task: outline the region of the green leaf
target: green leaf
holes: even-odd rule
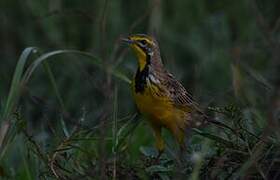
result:
[[[158,153],[156,149],[154,148],[149,147],[145,147],[141,146],[140,148],[140,152],[144,155],[148,157],[157,157]]]
[[[5,106],[3,116],[2,115],[2,120],[7,120],[12,111],[12,110],[17,103],[18,97],[19,99],[20,87],[20,82],[23,74],[24,68],[25,65],[28,59],[28,58],[31,54],[33,52],[37,49],[33,47],[28,47],[30,48],[26,48],[22,53],[16,66],[16,68],[14,72],[13,78],[9,92],[8,98]]]
[[[235,145],[231,142],[227,140],[220,137],[216,136],[212,134],[203,132],[195,128],[194,127],[193,131],[200,135],[208,138],[215,141],[216,142],[217,142],[224,145],[229,148],[235,147],[233,146]]]
[[[161,165],[153,165],[145,169],[146,171],[147,172],[151,174],[162,172],[167,172],[171,171],[171,169],[163,166]]]
[[[82,56],[87,58],[85,59],[90,59],[92,64],[101,69],[130,84],[130,80],[122,73],[120,71],[103,66],[102,61],[97,57],[90,53],[76,50],[58,50],[47,53],[44,54],[35,59],[33,63],[29,66],[24,73],[24,67],[31,53],[37,49],[33,47],[29,47],[24,50],[20,57],[15,70],[8,97],[7,102],[4,108],[4,112],[1,119],[2,123],[0,129],[1,134],[0,139],[0,160],[4,155],[5,151],[7,148],[7,144],[13,139],[14,135],[8,136],[11,138],[6,139],[6,134],[9,134],[10,124],[9,119],[12,113],[14,108],[17,104],[20,95],[21,87],[27,83],[38,66],[43,63],[51,57],[64,54],[72,54]],[[45,67],[50,78],[52,85],[54,88],[55,92],[60,104],[64,109],[64,105],[62,99],[56,86],[56,83],[52,74],[49,67],[45,63]]]
[[[110,68],[106,68],[102,66],[102,60],[90,53],[76,50],[57,50],[47,53],[46,53],[37,58],[34,62],[27,70],[25,74],[23,79],[23,83],[27,83],[34,71],[42,62],[50,58],[51,57],[64,54],[72,54],[82,56],[87,58],[91,60],[90,62],[94,65],[101,69],[106,70],[113,75],[121,80],[126,81],[124,82],[130,83],[131,81],[122,73],[118,70],[111,70]],[[81,60],[80,58],[79,60]]]
[[[21,84],[21,79],[23,74],[24,68],[29,56],[37,49],[33,47],[30,47],[25,49],[22,53],[16,66],[16,68],[14,72],[13,77],[8,96],[7,101],[4,107],[4,111],[1,118],[1,122],[0,133],[1,131],[0,140],[0,160],[3,157],[8,147],[11,138],[12,140],[15,135],[16,131],[13,131],[13,133],[11,133],[10,128],[11,124],[10,122],[10,118],[16,105],[17,105],[20,96]]]
[[[170,180],[169,176],[163,173],[160,173],[158,174],[161,180]]]

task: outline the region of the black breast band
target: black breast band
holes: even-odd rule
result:
[[[145,88],[147,84],[146,79],[148,77],[149,73],[150,57],[150,55],[145,56],[148,58],[146,60],[147,62],[145,66],[141,72],[139,66],[135,77],[135,89],[136,93],[143,93]]]

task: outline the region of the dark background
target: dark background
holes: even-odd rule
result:
[[[235,127],[233,121],[235,112],[241,118],[245,129],[256,135],[259,139],[246,135],[247,145],[237,140],[234,148],[216,146],[219,141],[205,135],[193,135],[188,142],[190,146],[188,154],[192,158],[201,152],[201,161],[187,164],[186,175],[192,177],[207,177],[216,178],[218,173],[222,177],[251,177],[255,178],[278,177],[272,168],[262,168],[269,166],[274,167],[279,149],[268,155],[270,159],[258,159],[252,163],[250,157],[254,157],[255,144],[259,143],[261,138],[272,140],[269,145],[264,145],[262,149],[279,147],[279,137],[273,133],[278,130],[280,95],[280,48],[279,43],[280,33],[280,2],[276,0],[265,1],[261,0],[171,0],[130,1],[126,0],[86,0],[82,1],[66,0],[45,0],[35,1],[1,0],[0,5],[0,107],[2,112],[6,103],[16,65],[23,50],[28,47],[38,47],[37,52],[32,54],[25,67],[26,70],[35,59],[45,53],[57,50],[78,50],[88,52],[97,57],[99,68],[83,57],[68,53],[52,57],[36,69],[28,83],[21,87],[21,97],[16,110],[15,127],[18,129],[8,144],[6,153],[0,160],[0,176],[9,179],[64,178],[68,179],[81,178],[89,179],[108,178],[171,178],[174,174],[175,164],[172,156],[174,141],[167,132],[164,133],[168,143],[167,157],[171,159],[171,169],[147,170],[154,163],[146,164],[153,152],[153,135],[142,117],[135,117],[136,111],[128,84],[109,70],[117,70],[121,75],[132,78],[138,64],[131,51],[119,41],[121,37],[136,33],[153,34],[159,42],[163,61],[167,69],[175,75],[206,111],[207,107],[220,108],[223,115],[215,115],[216,119]],[[231,153],[232,149],[247,152],[246,156],[240,161]],[[231,162],[235,162],[239,165],[230,165],[217,158],[226,155],[233,155]],[[205,131],[218,135],[224,132],[213,127]],[[56,159],[61,165],[55,165],[58,175],[54,173],[50,165]],[[67,143],[72,133],[82,139]],[[219,135],[230,141],[236,140],[239,136],[233,133],[231,138]],[[67,149],[53,156],[56,151],[62,147]],[[116,149],[117,138],[124,139]],[[168,168],[162,161],[157,168]],[[258,165],[243,166],[247,162]],[[228,171],[228,166],[235,167]],[[39,146],[41,154],[37,152]]]

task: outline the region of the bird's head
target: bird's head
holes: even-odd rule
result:
[[[139,65],[140,71],[144,69],[145,66],[151,64],[151,61],[155,61],[153,60],[156,59],[160,58],[159,54],[159,50],[157,41],[152,37],[144,34],[134,34],[136,35],[131,35],[126,38],[121,39],[126,43],[132,48],[137,56]],[[157,58],[152,58],[156,56]]]

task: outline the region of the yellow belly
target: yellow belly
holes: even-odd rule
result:
[[[173,135],[176,139],[180,146],[184,146],[184,139],[185,129],[188,125],[190,121],[190,115],[191,109],[187,107],[181,108],[176,107],[173,102],[169,97],[160,96],[156,96],[158,88],[152,87],[146,87],[144,91],[140,93],[135,93],[134,80],[132,86],[133,95],[137,106],[140,112],[147,117],[152,126],[155,135],[156,141],[156,145],[159,151],[162,151],[164,148],[164,141],[161,135],[161,128],[164,127],[168,129]]]
[[[186,112],[183,111],[174,107],[171,100],[167,97],[155,97],[149,89],[147,89],[142,93],[135,93],[135,91],[133,91],[134,98],[137,106],[140,112],[146,116],[147,116],[149,121],[156,125],[163,126],[167,128],[170,128],[175,125],[178,126],[184,126],[186,120],[185,115],[186,117]]]

